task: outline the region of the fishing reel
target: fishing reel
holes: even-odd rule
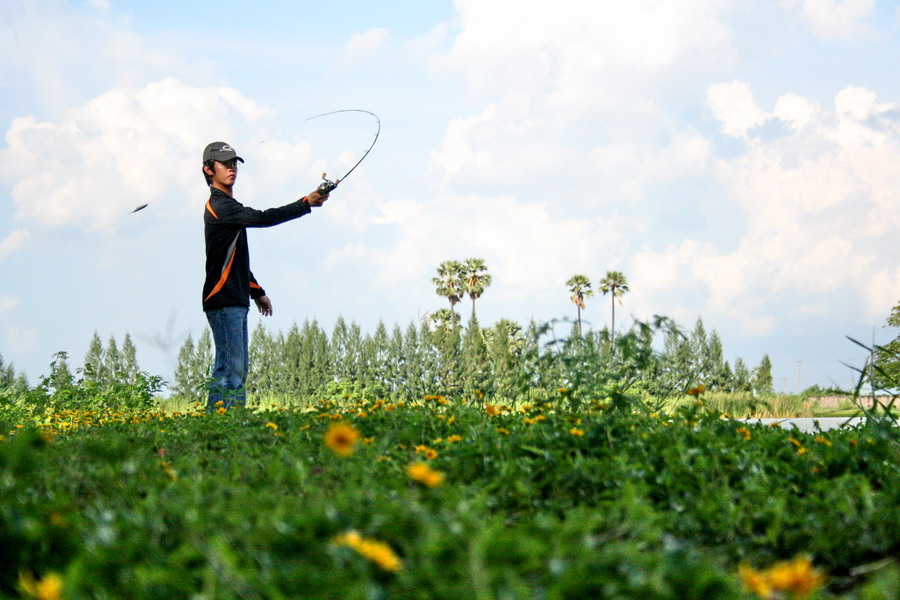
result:
[[[322,176],[323,182],[318,186],[317,190],[319,194],[323,195],[327,195],[336,188],[340,180],[334,182],[326,178],[327,174],[323,172]]]

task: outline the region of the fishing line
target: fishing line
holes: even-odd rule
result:
[[[369,154],[380,136],[381,124],[379,117],[374,113],[370,111],[362,109],[341,109],[320,114],[306,119],[307,122],[319,118],[342,113],[355,112],[369,114],[375,119],[377,126],[373,141],[364,152],[362,156],[350,169],[344,176],[333,181],[327,179],[327,173],[323,172],[322,175],[323,182],[318,186],[318,190],[322,195],[327,194],[334,190],[346,177],[350,175]],[[128,214],[133,214],[142,211],[161,198],[171,195],[175,191],[183,187],[190,182],[185,181],[184,182],[170,189],[147,202],[136,207]],[[263,139],[249,148],[253,149],[269,140],[268,139]]]

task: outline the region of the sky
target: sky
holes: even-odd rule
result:
[[[866,352],[847,338],[882,344],[898,335],[885,322],[900,297],[897,233],[900,215],[900,2],[868,0],[633,0],[627,3],[590,0],[479,0],[184,3],[101,0],[3,0],[0,45],[0,356],[35,383],[58,351],[68,352],[70,367],[80,367],[92,336],[134,339],[141,369],[170,378],[184,337],[198,337],[207,326],[200,299],[204,274],[202,148],[211,141],[228,141],[244,159],[234,191],[240,203],[261,209],[287,204],[349,169],[373,141],[378,124],[366,113],[341,113],[307,122],[310,116],[341,109],[364,109],[379,115],[382,133],[371,153],[323,207],[295,222],[250,231],[251,267],[275,305],[272,318],[251,312],[250,328],[262,320],[271,333],[314,319],[329,332],[339,315],[371,332],[379,322],[404,327],[447,305],[431,283],[442,260],[484,258],[494,281],[476,305],[480,322],[576,319],[566,282],[574,273],[587,275],[595,287],[608,270],[624,271],[630,286],[615,314],[617,327],[663,314],[690,331],[698,319],[721,337],[726,358],[755,366],[768,353],[777,392],[818,385],[848,387]],[[609,296],[589,298],[583,317],[595,330],[610,326]]]

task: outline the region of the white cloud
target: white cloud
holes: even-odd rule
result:
[[[795,94],[790,93],[782,96],[778,99],[774,107],[773,116],[785,123],[789,127],[796,130],[802,128],[814,120],[821,110],[819,106],[807,99]]]
[[[350,37],[345,45],[345,59],[351,62],[356,62],[373,54],[385,46],[389,35],[388,29],[380,28],[373,28],[359,34],[355,34]]]
[[[0,260],[2,260],[22,247],[29,237],[30,235],[27,230],[20,229],[10,232],[0,243]]]
[[[92,10],[53,0],[4,0],[4,18],[0,23],[0,73],[16,81],[17,88],[30,91],[35,101],[35,109],[58,116],[71,106],[73,100],[82,101],[87,90],[103,90],[123,86],[140,86],[151,80],[168,76],[207,78],[211,68],[206,60],[184,61],[177,57],[167,44],[155,43],[132,30],[119,19],[114,18],[105,0],[93,0]]]
[[[672,65],[688,58],[699,66],[713,60],[727,61],[731,55],[730,32],[720,19],[726,5],[718,0],[665,1],[641,0],[627,3],[585,2],[578,0],[559,0],[549,7],[543,0],[504,0],[489,2],[474,0],[456,0],[459,19],[459,32],[449,53],[435,60],[435,67],[462,72],[474,89],[491,93],[511,88],[525,93],[550,92],[552,104],[560,106],[582,106],[604,88],[606,98],[613,98],[620,93],[623,85],[632,85],[648,73],[660,74]]]
[[[550,10],[545,2],[535,0],[482,2],[459,0],[456,34],[448,51],[432,60],[439,72],[462,76],[478,108],[449,121],[439,148],[429,154],[435,177],[451,188],[459,184],[493,194],[507,193],[514,181],[527,194],[564,193],[570,206],[582,211],[596,210],[596,206],[638,201],[649,189],[702,173],[709,166],[710,144],[698,130],[673,117],[667,104],[690,87],[698,74],[721,70],[734,54],[726,18],[731,8],[721,0],[669,1],[644,0],[628,3],[588,3],[578,0],[560,0]]]
[[[18,218],[39,226],[79,226],[91,230],[109,229],[139,204],[175,197],[192,204],[181,188],[185,182],[201,182],[199,170],[202,148],[213,139],[231,141],[263,177],[256,177],[249,191],[276,188],[312,158],[308,143],[279,140],[272,132],[274,113],[233,89],[224,87],[194,87],[169,78],[137,90],[111,90],[68,112],[66,117],[56,122],[41,122],[32,117],[15,118],[5,136],[6,148],[0,148],[0,181],[10,184]]]
[[[0,294],[0,314],[8,313],[16,309],[20,304],[20,299],[8,295]]]
[[[797,11],[815,36],[825,41],[852,39],[858,39],[871,34],[873,29],[869,21],[873,14],[875,6],[875,0],[785,0],[784,4],[788,7]]]
[[[707,92],[707,103],[716,119],[722,124],[721,128],[724,134],[736,137],[746,137],[749,130],[765,122],[766,116],[756,104],[751,91],[750,86],[747,82],[734,81],[730,83],[712,85]]]
[[[772,114],[790,127],[777,140],[747,136],[746,151],[737,157],[717,160],[718,178],[742,212],[746,229],[731,252],[708,243],[689,240],[661,251],[648,250],[635,258],[635,286],[642,285],[658,294],[702,287],[704,291],[699,298],[704,308],[740,321],[746,331],[775,325],[767,312],[781,312],[786,308],[799,314],[821,311],[823,298],[834,315],[851,307],[868,319],[881,321],[900,296],[900,270],[896,268],[895,237],[900,224],[900,124],[896,117],[897,106],[878,102],[874,92],[852,87],[838,92],[831,112],[791,93],[779,99]],[[717,111],[726,132],[748,132],[734,112]],[[776,298],[792,298],[797,307],[775,306]],[[741,94],[745,104],[756,105],[747,87]]]

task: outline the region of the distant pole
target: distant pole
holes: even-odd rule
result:
[[[801,381],[801,366],[803,361],[801,360],[797,360],[797,376],[798,374],[797,392],[798,396],[801,395],[801,388],[802,390]]]

